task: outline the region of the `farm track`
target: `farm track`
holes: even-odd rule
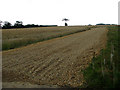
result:
[[[93,29],[87,31],[74,34],[63,37],[41,42],[23,47],[11,50],[5,51],[2,52],[3,56],[2,68],[3,70],[3,82],[28,82],[32,84],[43,85],[52,85],[65,86],[76,87],[81,86],[84,81],[83,74],[82,76],[81,70],[83,70],[87,67],[90,62],[92,57],[93,57],[93,54],[97,55],[101,49],[105,47],[105,45],[107,37],[106,38],[107,29],[104,27],[101,27],[97,28],[91,28]],[[8,85],[4,86],[5,87]]]

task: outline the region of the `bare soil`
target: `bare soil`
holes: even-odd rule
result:
[[[31,86],[33,85],[48,86],[52,85],[63,87],[78,87],[82,85],[84,81],[83,73],[80,71],[85,69],[91,61],[92,57],[97,55],[101,49],[105,47],[106,39],[108,38],[106,37],[107,29],[104,27],[100,27],[98,28],[92,28],[91,30],[74,34],[46,41],[33,44],[23,47],[11,50],[5,51],[2,52],[3,55],[2,70],[3,87],[15,87],[13,86],[20,87],[40,87],[38,86]],[[17,85],[16,81],[20,83]],[[19,84],[21,83],[22,85]],[[31,84],[26,84],[29,83]]]

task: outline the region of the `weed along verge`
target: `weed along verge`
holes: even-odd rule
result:
[[[120,37],[118,37],[118,27],[116,26],[109,26],[108,28],[107,41],[106,48],[101,50],[100,54],[96,57],[93,58],[92,61],[88,67],[83,71],[84,77],[86,82],[83,85],[83,87],[94,88],[109,88],[120,87],[119,84],[120,86],[120,59],[118,55],[119,55],[118,49],[119,50],[120,50],[120,46],[119,43]]]

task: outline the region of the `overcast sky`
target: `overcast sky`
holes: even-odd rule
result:
[[[13,25],[17,20],[19,21],[23,21],[23,24],[30,24],[49,25],[64,25],[64,23],[62,20],[63,18],[67,18],[71,20],[67,23],[70,25],[85,25],[90,24],[94,25],[98,23],[103,23],[118,24],[118,1],[120,1],[120,0],[0,0],[0,9],[1,11],[0,16],[0,20],[4,21],[8,21],[12,23]]]

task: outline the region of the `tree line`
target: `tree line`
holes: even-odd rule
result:
[[[5,21],[3,25],[2,27],[1,25],[2,29],[6,29],[17,28],[24,28],[37,27],[45,27],[58,26],[56,25],[39,25],[31,24],[23,25],[23,22],[21,21],[16,21],[13,26],[10,22],[6,21]]]
[[[23,22],[21,21],[16,21],[13,26],[10,22],[6,21],[4,22],[0,21],[0,27],[0,28],[5,29],[18,28],[25,28],[38,27],[53,27],[54,26],[54,27],[58,25],[40,25],[31,24],[23,25]],[[98,23],[100,24],[95,24],[98,25],[117,25],[115,24],[110,24]],[[65,19],[67,18],[64,19],[61,21],[65,21],[65,26],[68,26],[66,22],[67,21],[69,21],[69,19]],[[2,26],[1,24],[2,22],[3,24]],[[89,26],[91,25],[90,23]]]
[[[110,24],[99,23],[97,24],[95,25],[117,25],[115,24]]]

